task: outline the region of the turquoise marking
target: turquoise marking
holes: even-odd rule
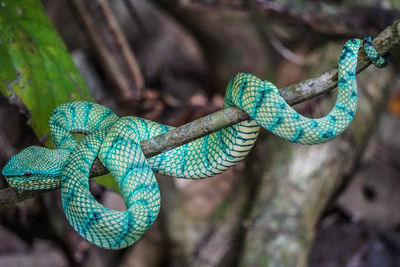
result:
[[[188,144],[186,144],[182,146],[183,153],[182,154],[180,164],[181,173],[183,174],[185,173],[186,161],[187,163],[186,158],[188,150],[187,148],[188,146]]]
[[[227,154],[226,151],[226,146],[222,139],[222,131],[218,131],[217,133],[218,135],[218,139],[220,144],[222,144],[220,147],[223,153],[226,154]]]
[[[118,246],[124,239],[131,230],[131,228],[133,228],[135,221],[132,215],[131,214],[127,214],[126,218],[125,216],[125,221],[123,226],[124,230],[118,238],[113,245],[114,246]]]
[[[356,74],[357,57],[362,41],[354,38],[345,44],[338,63],[338,94],[337,101],[332,110],[327,116],[317,119],[310,119],[300,115],[288,105],[280,95],[278,89],[270,82],[261,80],[251,74],[243,73],[236,74],[229,83],[225,99],[225,107],[238,106],[250,115],[251,119],[211,134],[174,149],[148,159],[144,156],[140,146],[141,141],[175,128],[135,117],[119,118],[110,110],[98,104],[85,102],[71,102],[58,107],[52,114],[50,120],[50,133],[56,149],[52,150],[34,146],[25,149],[10,159],[2,172],[7,179],[10,185],[22,190],[49,189],[56,188],[61,185],[61,194],[63,206],[67,219],[75,230],[84,238],[98,246],[110,249],[118,249],[126,247],[137,241],[153,223],[157,216],[160,208],[160,192],[153,171],[172,176],[183,178],[205,178],[223,172],[238,163],[248,154],[255,142],[260,126],[287,140],[303,144],[316,144],[325,142],[338,135],[346,129],[355,115],[357,101]],[[96,157],[112,173],[119,185],[127,210],[123,211],[114,211],[100,205],[90,193],[88,176],[92,165]],[[387,60],[381,57],[372,46],[372,39],[366,38],[363,44],[364,50],[373,63],[381,67],[387,64]],[[78,144],[70,132],[88,133]],[[24,176],[27,171],[30,175]]]
[[[312,129],[313,128],[317,128],[319,126],[317,121],[316,121],[312,119],[310,120],[311,124]]]
[[[64,143],[68,141],[68,138],[64,138],[66,139],[62,139],[60,143],[61,146],[64,146]]]
[[[320,136],[321,136],[321,139],[331,139],[334,135],[334,134],[332,130],[327,130],[323,132],[322,132]]]
[[[370,35],[366,35],[363,41],[363,48],[366,53],[366,54],[370,60],[376,67],[383,68],[389,65],[389,55],[386,57],[381,57],[380,55],[375,49],[372,44],[372,38]]]
[[[161,167],[165,159],[166,155],[166,153],[161,153],[159,159],[158,164],[156,169],[161,169]]]
[[[62,116],[62,120],[60,120],[64,122],[64,125],[62,125],[59,127],[64,128],[70,127],[67,124],[68,120],[69,122],[67,114],[64,111],[60,110],[55,110],[52,114],[51,118],[52,117],[55,117]]]
[[[96,222],[101,215],[102,214],[96,213],[98,212],[93,212],[85,221],[81,228],[80,228],[78,232],[81,234],[84,234],[90,226],[92,223]]]
[[[328,117],[329,121],[333,124],[337,123],[336,122],[336,117],[332,115],[329,114]]]
[[[110,116],[112,115],[116,115],[110,110],[107,110],[106,112],[102,114],[102,115],[99,119],[96,126],[94,127],[97,129],[101,128],[102,123]]]
[[[286,109],[287,105],[285,101],[283,100],[282,100],[278,102],[278,106],[276,106],[280,109]]]
[[[347,82],[347,78],[341,77],[338,81],[338,86],[342,86],[340,87],[345,86],[346,86]]]
[[[282,117],[276,117],[272,123],[268,126],[267,127],[266,129],[269,131],[273,132],[274,129],[278,126],[284,122],[284,118]]]
[[[337,104],[335,105],[336,109],[337,109],[341,111],[346,111],[346,107],[339,104]]]
[[[70,191],[67,196],[63,199],[63,206],[64,208],[68,208],[70,200],[73,197],[71,196],[75,193],[72,191]],[[66,176],[65,175],[63,180],[64,180],[68,177]]]
[[[243,107],[243,96],[245,92],[245,87],[247,83],[244,79],[241,84],[239,93],[238,98],[238,102],[239,100],[238,105],[239,107]]]
[[[70,108],[70,123],[69,128],[73,128],[73,125],[75,125],[75,117],[76,115],[75,108],[76,107],[72,106]]]
[[[252,111],[250,116],[253,118],[255,117],[262,104],[262,103],[265,99],[267,92],[267,90],[260,90],[257,96],[256,105],[253,106]]]
[[[302,129],[298,129],[296,132],[295,136],[289,141],[295,142],[300,139],[303,135],[304,134],[304,130]]]
[[[85,116],[84,125],[87,125],[88,123],[89,115],[91,110],[93,106],[93,104],[89,105],[87,105],[85,109]]]
[[[144,132],[146,137],[144,138],[147,139],[149,138],[149,133],[147,124],[144,120],[140,119],[139,120],[144,130],[143,132]]]
[[[208,135],[204,137],[203,146],[203,154],[204,162],[206,169],[209,169],[210,165],[210,163],[208,159],[208,153],[207,146],[209,137]]]

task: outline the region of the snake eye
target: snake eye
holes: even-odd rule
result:
[[[30,172],[25,172],[24,175],[26,177],[28,177],[32,175],[32,173]]]

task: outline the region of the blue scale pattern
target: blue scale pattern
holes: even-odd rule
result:
[[[141,141],[169,131],[172,127],[136,117],[118,117],[110,110],[98,104],[85,102],[70,102],[59,107],[52,113],[49,123],[55,150],[35,146],[27,148],[12,158],[2,171],[10,185],[22,190],[51,189],[60,186],[63,206],[67,218],[75,230],[84,238],[100,247],[111,249],[118,249],[126,247],[137,241],[153,223],[157,217],[160,207],[160,194],[154,172],[177,177],[197,179],[213,176],[222,172],[237,164],[249,153],[255,142],[259,132],[260,126],[289,141],[305,144],[316,144],[328,141],[344,131],[351,122],[355,114],[357,104],[356,69],[358,52],[362,42],[357,39],[352,39],[345,44],[338,63],[338,97],[335,105],[329,114],[319,119],[306,118],[299,114],[284,101],[275,85],[247,73],[239,73],[232,78],[228,85],[224,107],[236,106],[248,113],[252,119],[237,124],[210,134],[179,147],[148,159],[145,158],[140,146]],[[91,168],[97,167],[93,162],[97,157],[114,177],[119,186],[126,205],[126,211],[117,211],[106,208],[96,201],[89,191],[89,175]],[[380,56],[373,47],[371,37],[364,38],[363,47],[371,61],[378,67],[385,67],[388,63],[387,59]],[[88,135],[78,143],[71,134],[75,132],[85,133]]]

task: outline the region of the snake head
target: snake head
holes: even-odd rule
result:
[[[60,186],[62,174],[64,168],[68,157],[70,153],[68,150],[62,149],[56,149],[54,150],[42,147],[32,146],[23,150],[11,158],[3,169],[2,172],[11,186],[21,190],[53,189]]]

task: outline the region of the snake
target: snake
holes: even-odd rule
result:
[[[214,176],[232,167],[244,159],[254,145],[261,127],[286,140],[302,144],[318,144],[326,142],[343,132],[350,124],[355,114],[357,103],[357,93],[356,74],[358,53],[362,47],[372,63],[378,67],[385,67],[388,63],[387,58],[380,56],[373,46],[371,36],[366,36],[364,40],[352,39],[345,43],[338,62],[338,93],[336,102],[330,113],[320,119],[307,118],[298,113],[283,99],[275,85],[247,73],[238,73],[229,82],[224,101],[224,107],[236,106],[248,113],[251,118],[150,158],[146,159],[140,146],[141,141],[165,133],[174,128],[170,126],[133,116],[119,117],[109,109],[99,104],[82,101],[71,102],[61,105],[52,112],[49,122],[50,133],[55,149],[33,146],[24,149],[9,160],[2,172],[11,186],[21,190],[53,189],[61,186],[61,194],[62,204],[66,217],[72,226],[83,238],[100,247],[110,249],[119,249],[127,247],[139,240],[156,219],[160,209],[160,192],[155,173],[176,177],[197,179]],[[126,210],[118,211],[105,207],[94,198],[89,189],[89,175],[96,157],[112,175],[117,183],[126,206]],[[82,133],[86,136],[77,143],[72,133]]]

